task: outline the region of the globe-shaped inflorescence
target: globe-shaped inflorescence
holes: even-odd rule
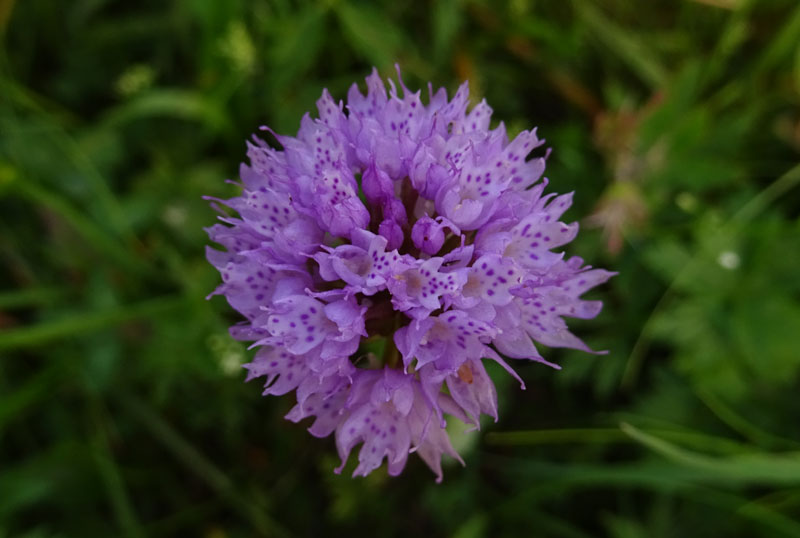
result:
[[[389,94],[376,70],[367,78],[366,96],[353,84],[344,106],[325,91],[317,103],[319,119],[304,115],[297,137],[274,135],[283,149],[276,149],[257,138],[247,146],[250,163],[240,165],[242,195],[228,200],[213,199],[222,221],[207,229],[211,240],[225,249],[208,248],[208,260],[220,271],[223,282],[217,290],[246,319],[231,328],[231,334],[259,349],[247,367],[248,379],[266,377],[264,394],[281,395],[294,391],[298,401],[286,417],[296,422],[313,416],[309,431],[320,438],[334,433],[343,468],[352,449],[361,444],[354,475],[366,475],[386,461],[390,475],[400,474],[410,453],[416,452],[441,480],[441,456],[446,453],[460,461],[445,428],[449,416],[479,428],[482,413],[497,419],[497,393],[482,361],[493,359],[513,374],[503,358],[528,359],[548,364],[534,344],[590,350],[567,327],[562,317],[592,318],[600,312],[602,302],[579,299],[588,290],[614,275],[556,250],[575,238],[579,225],[558,220],[571,204],[572,195],[543,194],[548,181],[542,178],[546,157],[530,157],[533,150],[543,144],[534,130],[521,132],[510,141],[502,124],[490,130],[491,110],[484,100],[468,110],[468,88],[465,82],[450,100],[444,89],[430,90],[426,105],[400,81],[402,96],[389,79]]]

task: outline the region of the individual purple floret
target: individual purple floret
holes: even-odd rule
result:
[[[345,106],[324,91],[317,104],[319,120],[306,114],[296,137],[275,135],[283,149],[275,149],[257,137],[248,146],[249,165],[241,165],[242,195],[228,200],[214,200],[222,222],[207,229],[211,239],[225,250],[207,249],[208,260],[220,271],[223,282],[217,290],[246,320],[230,329],[234,338],[253,342],[258,351],[248,368],[248,379],[266,377],[264,394],[280,395],[295,391],[297,403],[286,417],[295,422],[314,417],[308,431],[320,438],[334,433],[344,469],[351,452],[360,445],[355,475],[366,475],[386,462],[390,475],[401,473],[410,453],[416,452],[441,480],[443,453],[460,461],[445,428],[450,417],[479,429],[481,414],[497,419],[497,393],[482,361],[492,359],[515,375],[503,358],[530,359],[557,367],[542,358],[535,344],[591,350],[569,331],[563,317],[592,318],[600,312],[601,302],[580,300],[582,293],[608,280],[614,273],[590,267],[558,250],[577,236],[578,224],[559,221],[571,203],[571,195],[545,195],[544,158],[529,158],[532,151],[544,143],[532,129],[509,140],[502,123],[490,130],[491,110],[484,100],[468,111],[468,88],[465,82],[449,101],[444,89],[430,90],[426,105],[400,81],[402,94],[389,79],[389,93],[376,70],[367,78],[366,96],[353,83]],[[234,217],[220,209],[223,204],[235,212]]]

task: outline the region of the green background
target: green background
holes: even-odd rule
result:
[[[357,536],[753,537],[800,536],[800,188],[800,7],[795,0],[546,1],[412,0],[293,2],[277,0],[242,1],[2,0],[0,76],[0,537]],[[468,437],[453,433],[468,466],[447,465],[441,486],[415,456],[399,479],[379,470],[364,480],[334,475],[335,446],[282,419],[293,398],[261,398],[258,383],[244,384],[241,366],[253,354],[226,334],[237,318],[222,298],[204,301],[219,277],[204,259],[205,227],[216,219],[201,195],[231,196],[246,137],[265,124],[290,135],[326,86],[338,100],[375,65],[389,77],[397,60],[409,87],[444,86],[451,90],[468,78],[474,100],[485,97],[512,133],[536,125],[553,152],[547,166],[553,192],[577,192],[567,219],[581,221],[582,233],[567,251],[621,274],[589,296],[607,303],[597,320],[570,324],[592,347],[611,350],[607,357],[544,349],[545,356],[564,366],[560,373],[533,363],[515,362],[528,390],[496,371],[501,420]]]

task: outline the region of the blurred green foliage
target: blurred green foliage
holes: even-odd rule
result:
[[[50,537],[65,536],[376,536],[737,537],[800,536],[800,188],[800,7],[795,0],[511,1],[466,0],[392,1],[183,0],[179,1],[7,0],[0,2],[0,371],[0,536]],[[607,303],[599,319],[573,325],[592,345],[611,350],[605,358],[547,349],[564,368],[560,373],[532,364],[517,364],[529,387],[525,393],[498,371],[502,420],[459,440],[468,467],[448,466],[442,486],[414,459],[400,479],[378,472],[361,481],[331,474],[336,461],[332,440],[317,440],[282,419],[290,398],[261,399],[257,385],[242,385],[241,365],[252,354],[226,335],[235,317],[221,299],[204,300],[219,278],[203,258],[204,232],[215,216],[200,196],[234,194],[223,178],[235,176],[247,136],[264,124],[291,133],[325,86],[339,98],[374,65],[389,77],[397,60],[410,88],[432,82],[452,89],[469,78],[475,100],[485,96],[512,131],[535,125],[554,149],[547,169],[554,191],[577,191],[572,215],[585,229],[570,251],[621,274],[595,295]]]

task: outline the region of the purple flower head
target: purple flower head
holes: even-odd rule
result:
[[[568,329],[563,317],[592,318],[600,312],[601,302],[581,300],[581,294],[609,279],[614,273],[585,266],[579,257],[566,258],[560,248],[575,238],[579,225],[558,220],[571,204],[571,195],[545,195],[544,158],[529,158],[532,151],[544,143],[532,129],[509,140],[502,124],[490,130],[491,110],[484,100],[469,110],[466,82],[449,100],[444,89],[430,90],[426,104],[400,81],[401,93],[390,79],[388,92],[376,70],[367,79],[366,96],[354,83],[344,105],[325,91],[317,103],[318,119],[305,115],[296,137],[275,135],[282,149],[275,149],[256,137],[248,146],[249,164],[240,166],[242,195],[228,200],[214,200],[215,207],[228,206],[237,216],[221,211],[220,223],[207,229],[211,239],[225,250],[208,249],[208,259],[221,273],[222,283],[217,290],[246,319],[230,329],[235,338],[253,342],[258,351],[248,368],[248,379],[266,377],[264,394],[280,395],[295,391],[297,403],[286,417],[295,423],[313,416],[309,431],[320,438],[334,433],[343,469],[352,451],[359,447],[355,475],[366,475],[386,462],[389,474],[401,473],[410,454],[416,452],[441,480],[441,459],[444,453],[460,461],[445,428],[451,417],[479,429],[481,414],[498,419],[496,390],[483,361],[494,360],[513,373],[503,356],[547,363],[535,344],[591,350]]]

